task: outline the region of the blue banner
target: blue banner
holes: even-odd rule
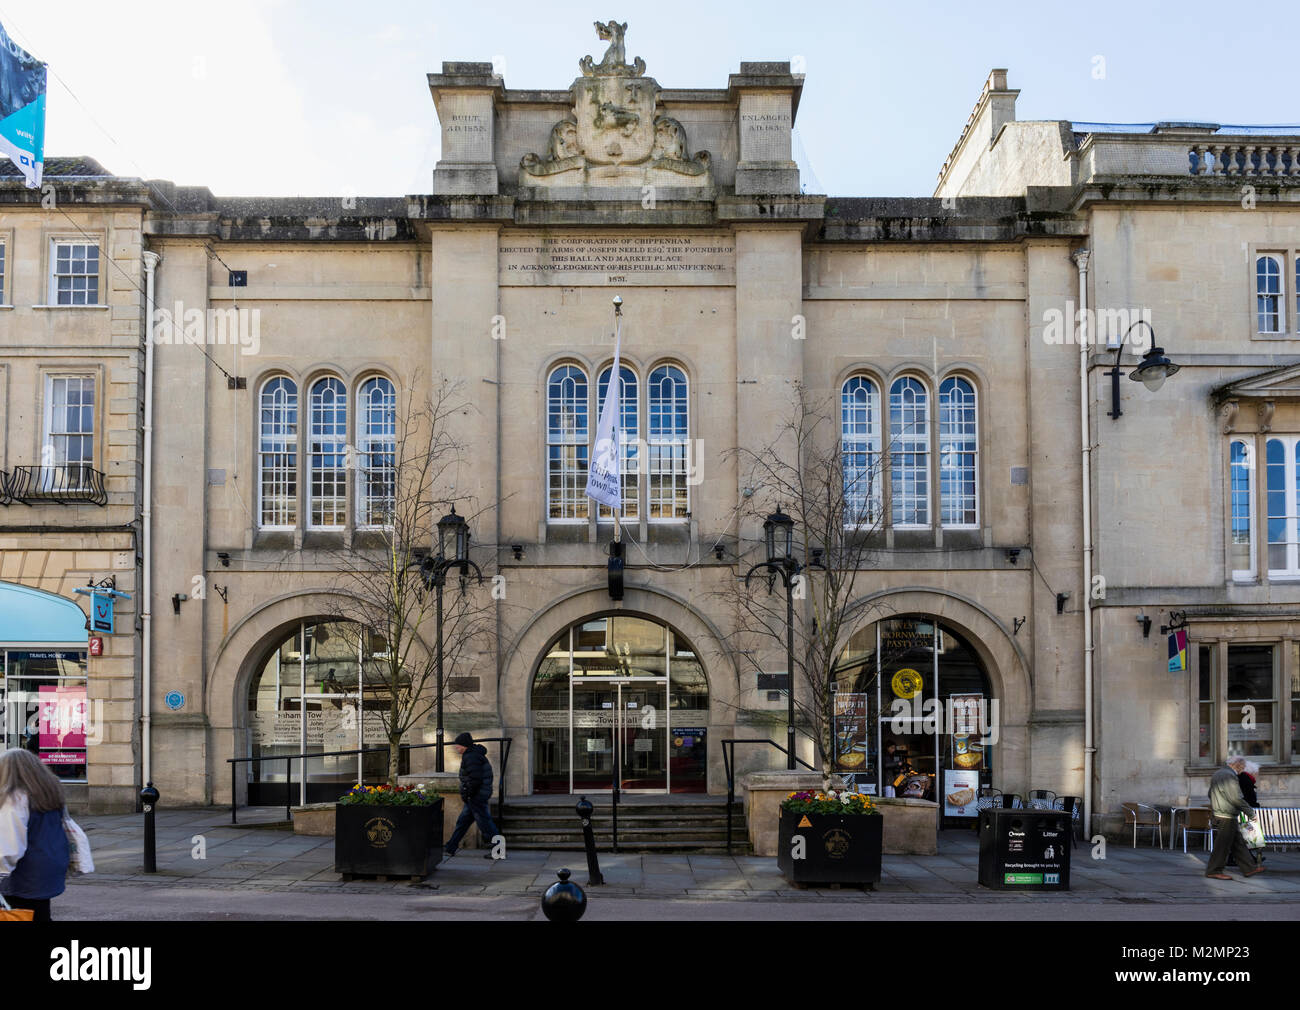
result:
[[[21,170],[28,188],[38,188],[42,182],[47,74],[46,65],[36,60],[10,39],[0,25],[0,153],[6,154]]]

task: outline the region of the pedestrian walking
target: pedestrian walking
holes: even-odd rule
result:
[[[51,922],[50,901],[64,892],[71,854],[64,825],[65,801],[62,785],[34,753],[22,748],[13,748],[0,753],[0,893],[12,908],[32,910],[36,922]]]
[[[471,823],[477,823],[482,841],[490,847],[499,833],[489,811],[493,782],[493,772],[484,747],[474,742],[470,733],[466,732],[458,735],[453,742],[453,748],[462,757],[459,771],[460,793],[464,805],[451,837],[443,849],[448,857],[454,856]],[[483,858],[494,858],[490,850]]]
[[[1236,769],[1229,766],[1220,769],[1211,777],[1209,795],[1214,827],[1214,843],[1206,874],[1210,879],[1233,879],[1223,872],[1230,852],[1245,877],[1250,877],[1262,871],[1262,867],[1257,865],[1254,854],[1246,844],[1238,829],[1238,816],[1244,813],[1249,819],[1254,817],[1254,809],[1244,798]]]
[[[1255,807],[1259,805],[1256,787],[1259,766],[1241,757],[1235,757],[1228,762],[1229,767],[1238,773],[1238,781],[1244,798],[1250,806]]]

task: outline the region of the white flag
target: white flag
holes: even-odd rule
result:
[[[616,343],[611,376],[600,412],[594,449],[589,469],[586,496],[616,511],[621,509],[620,453],[619,446],[621,319],[619,316],[616,331]]]

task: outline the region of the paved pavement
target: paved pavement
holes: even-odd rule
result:
[[[1215,881],[1204,877],[1206,854],[1109,844],[1104,859],[1095,859],[1086,845],[1074,850],[1071,892],[1040,894],[990,891],[977,885],[978,850],[974,833],[949,831],[942,834],[940,855],[883,857],[883,879],[873,891],[794,889],[780,875],[774,859],[748,856],[600,853],[606,886],[588,889],[592,918],[932,918],[974,914],[972,902],[980,904],[979,917],[1017,919],[1300,918],[1300,852],[1269,853],[1266,872],[1247,880]],[[98,872],[72,882],[54,907],[58,918],[162,919],[297,918],[453,918],[524,919],[536,917],[541,893],[556,880],[556,869],[568,866],[579,884],[588,878],[582,852],[512,851],[506,860],[485,860],[479,851],[463,850],[422,883],[343,882],[333,870],[333,838],[308,837],[255,824],[283,816],[276,810],[241,810],[239,826],[230,826],[228,809],[160,811],[157,832],[158,874],[142,874],[142,815],[80,817],[94,851]]]

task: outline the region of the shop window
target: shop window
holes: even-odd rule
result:
[[[1213,646],[1203,645],[1198,647],[1198,687],[1196,699],[1198,729],[1195,750],[1196,760],[1213,764],[1217,759],[1217,750],[1215,745],[1216,729],[1217,693],[1215,689],[1216,680],[1214,668],[1216,650]]]
[[[622,458],[621,463],[622,504],[620,519],[636,519],[639,514],[639,469],[638,384],[636,375],[630,368],[620,365],[620,396],[619,441]],[[602,371],[599,378],[596,401],[598,405],[603,405],[608,388],[612,371],[611,365]],[[613,513],[607,506],[598,505],[598,518],[603,519],[613,519]]]
[[[852,634],[833,670],[833,765],[851,788],[871,794],[941,800],[944,817],[966,822],[976,815],[975,797],[982,786],[999,784],[993,780],[994,752],[999,739],[998,706],[976,650],[961,634],[925,614],[881,620]]]
[[[357,415],[359,463],[357,526],[361,528],[383,528],[392,526],[396,492],[396,394],[392,383],[385,377],[372,377],[360,386]]]
[[[589,426],[588,383],[586,373],[574,365],[564,365],[552,370],[547,382],[547,495],[548,517],[553,522],[586,520],[588,516],[588,500],[585,493],[587,479]]]
[[[85,651],[11,650],[0,655],[3,666],[0,682],[0,697],[3,701],[3,724],[0,728],[0,740],[5,748],[20,747],[30,750],[64,782],[86,782],[88,736],[102,731],[102,720],[90,720],[90,703],[87,698],[87,660]]]
[[[310,529],[342,529],[346,523],[347,479],[347,396],[342,382],[333,376],[318,380],[312,387],[309,407],[310,427],[308,461],[309,470],[308,489],[308,525]]]
[[[681,369],[671,365],[662,365],[650,372],[648,387],[649,426],[648,433],[648,515],[650,520],[682,520],[689,516],[689,413],[687,380]]]
[[[297,521],[297,459],[298,397],[296,384],[286,376],[271,378],[263,385],[260,397],[258,458],[259,527],[264,530],[293,529]]]
[[[1277,760],[1276,724],[1277,704],[1276,649],[1274,645],[1241,644],[1228,646],[1227,693],[1227,756],[1242,756],[1266,762]]]

